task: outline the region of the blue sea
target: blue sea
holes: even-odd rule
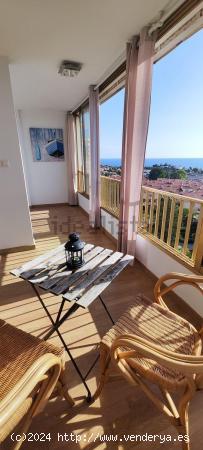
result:
[[[196,168],[203,169],[203,158],[151,158],[146,158],[145,163],[145,167],[152,167],[153,165],[168,164],[172,165],[178,168],[187,168],[191,167]],[[101,159],[101,164],[103,165],[107,165],[115,167],[120,167],[121,165],[121,159],[117,158],[113,159]]]

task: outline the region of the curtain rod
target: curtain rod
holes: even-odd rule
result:
[[[81,106],[87,102],[89,98],[89,96],[85,96],[87,97],[83,98],[83,100],[78,103],[74,108],[74,109],[71,110],[72,114],[73,114],[78,110],[82,107]]]
[[[160,29],[163,25],[166,20],[175,12],[178,7],[182,7],[180,6],[185,3],[183,0],[169,0],[164,9],[159,12],[159,13],[156,19],[154,20],[149,29],[149,35],[150,35],[156,30]],[[125,52],[124,52],[120,55],[119,59],[119,63],[118,60],[114,63],[114,67],[111,67],[108,72],[107,71],[95,86],[95,89],[99,88],[105,81],[106,80],[114,73],[125,60],[126,58]],[[72,110],[72,114],[78,111],[85,103],[87,103],[89,96],[87,95],[83,100],[78,103]]]
[[[184,4],[183,0],[169,0],[169,1],[163,9],[158,14],[156,18],[149,29],[149,35],[150,35],[155,31],[163,26],[164,22],[183,2]]]
[[[99,88],[105,81],[106,80],[124,63],[126,59],[126,54],[124,50],[118,59],[115,61],[109,70],[108,69],[96,84],[95,82],[95,90]],[[73,108],[72,113],[75,113],[84,103],[88,101],[89,97],[88,95]]]

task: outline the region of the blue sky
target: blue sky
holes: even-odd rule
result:
[[[184,42],[154,65],[153,73],[152,96],[150,119],[149,128],[146,157],[151,158],[171,157],[172,158],[203,158],[203,47],[203,30],[202,30]],[[122,136],[122,123],[124,96],[124,89],[100,106],[100,131],[101,153],[101,158],[120,158],[121,154]]]

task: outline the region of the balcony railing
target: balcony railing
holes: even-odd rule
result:
[[[85,191],[84,180],[84,175],[82,171],[78,171],[77,174],[77,189],[79,193],[83,193]]]
[[[189,265],[193,267],[199,272],[203,272],[203,201],[201,200],[176,194],[166,192],[143,186],[140,200],[139,233],[146,236],[159,245],[163,249],[168,251],[177,257],[183,262],[184,261]]]
[[[87,174],[85,175],[82,171],[78,171],[77,174],[77,183],[78,189],[77,189],[79,193],[86,194],[88,197],[89,193],[89,174]]]
[[[120,195],[120,180],[114,179],[109,177],[101,176],[101,207],[117,218],[119,217]]]
[[[177,258],[181,262],[203,274],[203,202],[202,200],[163,191],[143,186],[141,191],[139,222],[138,229],[140,234],[147,237],[161,248]],[[101,207],[115,217],[119,218],[120,196],[120,180],[114,179],[109,177],[101,176]],[[81,189],[84,185],[84,178],[83,174],[78,176],[78,185]]]

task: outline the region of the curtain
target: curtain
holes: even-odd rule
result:
[[[77,183],[76,159],[76,150],[77,152],[76,146],[75,123],[74,117],[72,113],[68,111],[67,118],[67,153],[68,175],[68,202],[71,206],[78,205],[77,191],[76,187]]]
[[[152,70],[155,41],[155,35],[149,36],[148,32],[148,28],[144,28],[141,32],[139,40],[136,36],[132,39],[132,42],[127,44],[126,86],[125,95],[123,131],[122,154],[122,164],[121,187],[118,245],[119,251],[135,255],[135,249],[137,229],[139,214],[139,204],[141,192],[143,171],[147,137],[150,107]]]
[[[99,142],[99,94],[98,90],[92,84],[89,88],[89,103],[90,125],[90,183],[89,190],[90,202],[90,206],[89,221],[92,228],[100,228],[100,165]]]

